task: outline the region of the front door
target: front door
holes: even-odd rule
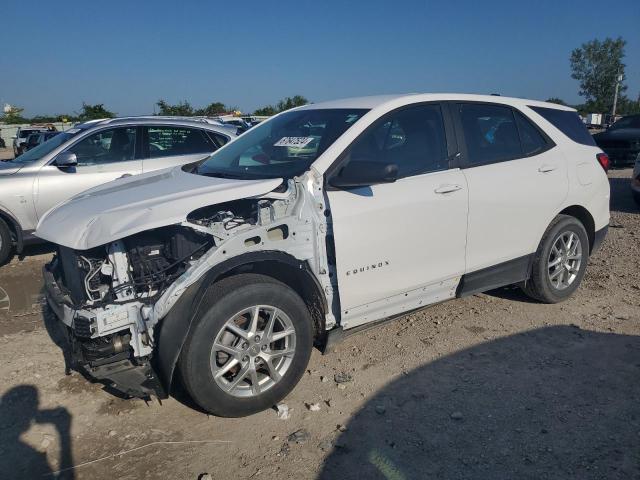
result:
[[[453,297],[459,280],[465,269],[465,251],[467,220],[467,189],[464,176],[459,169],[448,168],[451,145],[447,146],[447,138],[442,109],[439,104],[422,104],[403,108],[388,114],[365,131],[348,149],[339,161],[346,163],[359,161],[393,163],[398,166],[398,181],[392,183],[348,190],[331,190],[327,192],[333,225],[342,325],[348,328]]]
[[[124,176],[134,175],[142,173],[142,161],[138,159],[136,150],[137,127],[118,127],[105,129],[82,138],[65,151],[76,154],[78,164],[74,167],[57,167],[54,162],[43,167],[38,174],[34,187],[34,203],[37,215],[39,220],[51,208],[79,193],[91,188],[117,179]]]

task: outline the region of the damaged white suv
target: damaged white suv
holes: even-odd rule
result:
[[[519,99],[474,95],[414,94],[333,101],[290,110],[265,121],[201,162],[115,181],[88,191],[52,210],[40,221],[35,235],[58,244],[56,257],[45,269],[47,300],[68,333],[75,361],[92,376],[131,396],[168,395],[177,372],[189,393],[204,410],[223,416],[244,416],[274,405],[294,387],[305,370],[314,343],[321,348],[347,332],[434,303],[510,284],[519,284],[529,296],[543,302],[559,302],[571,295],[581,283],[589,257],[605,237],[609,220],[609,185],[603,167],[608,163],[573,110],[557,105]]]

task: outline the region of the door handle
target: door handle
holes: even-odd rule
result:
[[[556,170],[557,167],[550,165],[543,165],[538,168],[538,172],[543,173],[551,172],[552,171]]]
[[[459,190],[462,188],[460,185],[454,184],[445,184],[447,185],[442,185],[435,189],[434,192],[438,194],[442,194],[454,192]]]
[[[119,177],[117,177],[117,179],[130,177],[133,175],[129,173],[126,173],[124,174]]]

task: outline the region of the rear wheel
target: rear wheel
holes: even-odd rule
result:
[[[633,197],[637,205],[640,206],[640,193],[635,191],[633,191]]]
[[[528,296],[545,303],[558,303],[568,298],[579,286],[585,273],[589,255],[589,243],[586,231],[582,223],[573,217],[560,214],[547,229],[535,254],[532,267],[531,278],[524,284],[523,289]]]
[[[13,246],[13,242],[10,230],[8,226],[4,220],[0,219],[0,265],[3,265],[9,258],[11,254]]]
[[[234,417],[249,415],[271,407],[287,395],[295,386],[301,377],[308,363],[313,343],[312,319],[302,299],[288,286],[269,277],[252,274],[244,274],[228,278],[215,285],[204,301],[209,304],[200,310],[181,354],[179,368],[186,388],[196,403],[206,410],[219,416]]]

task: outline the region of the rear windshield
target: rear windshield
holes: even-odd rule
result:
[[[30,135],[34,133],[39,133],[40,131],[41,130],[31,129],[21,129],[19,133],[19,138],[26,138]]]
[[[528,106],[534,111],[539,114],[561,131],[572,140],[583,145],[596,146],[596,143],[577,113],[573,111],[568,111],[551,108],[547,108],[534,106]]]

